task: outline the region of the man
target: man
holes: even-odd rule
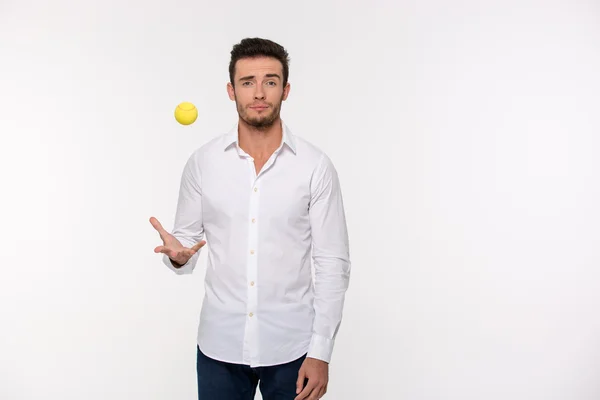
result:
[[[280,108],[290,92],[287,51],[278,44],[266,39],[248,38],[233,47],[229,69],[230,81],[227,85],[229,97],[237,103],[238,121],[229,133],[216,137],[195,151],[188,160],[183,170],[173,232],[169,234],[154,216],[150,220],[164,244],[155,248],[155,253],[162,253],[165,264],[177,274],[192,273],[201,248],[208,242],[208,263],[205,281],[205,292],[198,333],[197,362],[199,400],[252,400],[258,386],[264,400],[317,400],[327,392],[328,367],[342,316],[342,311],[350,274],[349,245],[340,185],[335,168],[326,154],[305,140],[293,134],[280,118]],[[313,283],[310,258],[314,261],[315,278]]]

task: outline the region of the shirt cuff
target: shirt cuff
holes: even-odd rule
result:
[[[325,337],[317,334],[313,334],[309,347],[307,357],[318,359],[328,363],[330,363],[334,345],[334,340]]]
[[[169,257],[165,254],[163,254],[163,261],[166,266],[175,273],[179,275],[190,274],[192,273],[200,253],[198,250],[188,261],[188,262],[179,268],[174,267]]]

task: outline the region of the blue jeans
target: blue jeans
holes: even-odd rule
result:
[[[306,356],[305,355],[296,360],[279,365],[252,368],[247,365],[233,364],[215,360],[208,357],[197,347],[198,400],[254,400],[257,388],[259,387],[263,400],[293,400],[296,396],[296,385],[299,370]]]

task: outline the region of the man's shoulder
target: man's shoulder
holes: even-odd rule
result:
[[[314,142],[310,140],[303,136],[294,133],[292,139],[296,148],[296,153],[301,156],[308,157],[317,161],[324,157],[327,157],[326,153],[323,148],[318,145]]]
[[[332,159],[324,148],[312,141],[301,136],[294,135],[294,139],[297,150],[297,154],[303,156],[303,158],[311,160],[311,164],[315,170],[319,170],[331,168],[335,168]]]

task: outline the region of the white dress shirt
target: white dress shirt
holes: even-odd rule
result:
[[[216,137],[193,152],[183,170],[175,219],[172,233],[185,247],[191,247],[205,237],[207,244],[181,268],[174,268],[167,255],[163,255],[163,262],[177,274],[192,273],[201,251],[208,251],[204,297],[198,330],[198,346],[207,356],[221,361],[249,365],[253,367],[280,364],[294,360],[307,353],[311,357],[330,362],[335,338],[341,323],[343,306],[350,275],[349,244],[341,190],[336,170],[328,156],[314,145],[296,135],[282,121],[283,135],[281,144],[257,175],[253,159],[238,146],[238,123],[227,133]],[[314,283],[311,268],[311,257],[314,264]]]

